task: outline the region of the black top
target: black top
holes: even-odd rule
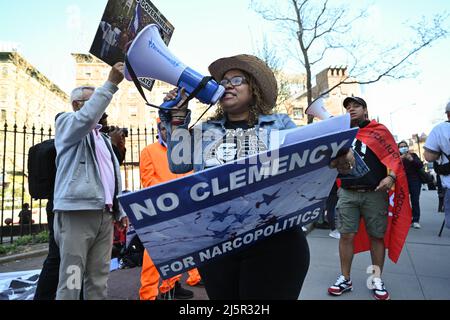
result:
[[[370,170],[367,174],[359,178],[355,179],[342,179],[342,188],[347,189],[359,189],[374,190],[379,184],[387,175],[387,169],[385,165],[380,161],[372,150],[368,146],[364,144],[359,140],[355,139],[353,146],[353,150],[359,154],[363,160]],[[365,121],[360,123],[359,127],[363,128],[369,124],[369,121]]]
[[[423,167],[423,163],[415,153],[410,153],[413,158],[413,160],[412,161],[407,159],[402,159],[403,165],[404,166],[408,181],[420,181],[419,170]]]
[[[226,129],[241,129],[246,130],[250,128],[253,128],[253,126],[249,126],[248,121],[245,120],[241,121],[230,121],[228,119],[224,125]]]
[[[22,224],[29,224],[31,221],[32,215],[32,211],[29,209],[22,209],[19,214],[20,221],[18,221]]]

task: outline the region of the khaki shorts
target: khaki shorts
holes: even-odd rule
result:
[[[389,200],[388,193],[371,191],[367,192],[359,192],[340,188],[338,191],[338,195],[339,199],[336,208],[336,225],[339,232],[343,234],[353,233],[357,233],[360,223],[360,218],[363,217],[368,234],[372,237],[380,239],[384,237],[388,222],[388,212]]]

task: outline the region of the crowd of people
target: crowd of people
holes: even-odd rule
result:
[[[123,79],[124,65],[118,62],[112,68],[105,84],[100,88],[84,87],[75,89],[71,94],[72,111],[57,116],[55,137],[57,173],[53,198],[49,202],[48,210],[50,235],[50,250],[41,275],[35,299],[106,299],[114,223],[119,230],[128,229],[128,218],[118,205],[117,197],[122,191],[120,165],[125,156],[124,133],[118,128],[106,129],[106,110]],[[351,149],[328,164],[341,174],[348,175],[354,170],[356,153],[370,169],[366,175],[352,179],[337,180],[326,204],[327,219],[339,243],[340,271],[336,281],[327,289],[330,295],[338,296],[352,290],[351,269],[354,253],[363,250],[370,250],[373,265],[379,269],[372,281],[373,296],[379,300],[388,300],[390,296],[382,278],[386,250],[385,241],[389,221],[390,191],[410,195],[411,201],[394,201],[392,208],[398,227],[396,236],[404,241],[410,227],[419,228],[420,210],[419,200],[421,185],[418,172],[424,165],[403,140],[397,145],[389,130],[380,123],[368,120],[368,104],[361,97],[347,97],[342,104],[351,118],[351,127],[360,128]],[[202,132],[215,132],[214,136],[186,147],[193,155],[187,159],[202,159],[195,163],[178,159],[176,150],[192,139],[171,139],[183,130],[193,135],[189,128],[191,113],[185,92],[181,89],[182,100],[169,111],[161,109],[158,124],[158,141],[142,150],[140,166],[142,186],[148,187],[269,150],[271,146],[268,131],[296,128],[289,116],[273,112],[278,93],[277,80],[267,64],[253,55],[237,55],[216,60],[209,67],[210,73],[225,89],[214,116],[193,129]],[[217,259],[189,272],[187,285],[204,285],[209,298],[214,300],[269,299],[297,300],[309,267],[309,246],[302,228],[292,227],[239,251]],[[450,229],[450,176],[447,172],[450,152],[450,102],[445,109],[449,120],[433,129],[425,145],[425,160],[438,162],[441,174],[443,201],[447,224]],[[140,299],[152,301],[165,294],[178,299],[192,299],[192,291],[182,288],[180,283],[181,275],[161,282],[150,252],[145,251],[141,276]],[[175,99],[179,93],[178,87],[166,94],[165,101]],[[231,145],[234,151],[229,153],[223,151]]]

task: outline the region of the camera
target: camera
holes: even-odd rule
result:
[[[101,132],[108,134],[113,131],[117,129],[120,129],[124,136],[125,137],[127,138],[129,134],[128,128],[120,128],[113,126],[105,126],[100,129]]]

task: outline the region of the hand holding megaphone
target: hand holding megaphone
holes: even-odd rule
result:
[[[198,72],[187,66],[170,51],[162,39],[160,33],[160,27],[155,24],[151,24],[144,28],[136,37],[133,41],[127,53],[127,59],[129,64],[125,70],[125,76],[129,81],[141,78],[147,78],[156,79],[184,89],[189,96],[194,97],[206,104],[214,104],[218,102],[225,92],[225,88],[217,83],[212,77],[205,77]],[[169,109],[177,105],[181,98],[181,96],[173,100],[167,101],[160,107],[163,109]],[[132,74],[136,75],[133,78]]]
[[[160,106],[166,108],[170,108],[170,113],[172,118],[172,122],[177,123],[182,122],[183,124],[187,115],[188,109],[188,105],[189,104],[185,103],[188,97],[186,93],[184,88],[178,89],[180,88],[175,88],[168,93],[164,99],[164,103]],[[171,107],[168,105],[172,105]]]

